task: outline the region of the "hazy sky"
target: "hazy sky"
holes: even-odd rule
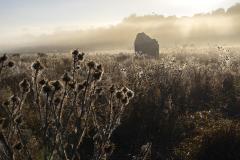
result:
[[[53,33],[57,31],[66,30],[74,30],[82,28],[96,27],[119,23],[125,17],[127,17],[132,14],[143,15],[155,14],[162,15],[190,16],[196,13],[206,13],[218,8],[227,8],[240,1],[240,0],[166,0],[93,0],[17,0],[0,0],[0,44],[7,44],[12,42],[21,43],[23,42],[22,35],[32,37],[30,36],[36,35]]]

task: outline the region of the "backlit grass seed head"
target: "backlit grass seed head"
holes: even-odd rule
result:
[[[122,99],[124,97],[124,93],[123,92],[119,90],[119,91],[116,92],[116,98],[118,99]]]
[[[37,60],[36,62],[35,60],[34,64],[33,62],[31,66],[32,70],[39,71],[43,70],[44,68],[42,64]]]
[[[5,62],[8,58],[5,53],[4,55],[0,57],[0,63],[1,63]]]
[[[8,63],[8,67],[11,68],[16,64],[12,61],[9,61]]]
[[[70,82],[72,79],[71,75],[67,72],[65,72],[62,77],[62,80],[66,83]]]
[[[96,67],[96,63],[93,61],[91,61],[87,63],[88,68],[90,69],[94,69]]]
[[[50,85],[52,85],[55,91],[60,91],[63,87],[62,83],[58,80],[54,81],[52,81],[51,80]]]
[[[28,80],[24,79],[19,83],[20,90],[24,93],[26,93],[30,91],[30,82],[29,84]]]

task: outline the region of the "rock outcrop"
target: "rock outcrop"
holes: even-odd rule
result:
[[[153,39],[151,38],[143,32],[144,33],[138,33],[137,35],[134,43],[135,51],[136,54],[141,54],[153,57],[158,57],[159,55],[159,45],[156,39]]]

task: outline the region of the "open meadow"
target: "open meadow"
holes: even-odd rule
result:
[[[1,126],[0,135],[1,143],[0,160],[11,159],[22,160],[26,159],[41,160],[76,159],[87,160],[91,159],[100,160],[104,159],[123,160],[146,160],[150,159],[163,160],[220,160],[231,159],[236,160],[240,158],[240,128],[239,124],[240,112],[240,48],[215,46],[206,48],[184,47],[165,49],[161,51],[159,58],[154,59],[144,56],[124,53],[118,54],[90,54],[74,50],[65,54],[14,54],[0,55],[0,116]]]

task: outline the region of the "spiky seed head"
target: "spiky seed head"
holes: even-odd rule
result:
[[[126,93],[129,89],[126,87],[122,87],[122,89],[120,89],[124,92],[122,93]]]
[[[122,99],[124,97],[124,93],[123,92],[119,90],[119,91],[116,92],[116,98],[118,99]]]
[[[67,83],[71,81],[72,79],[72,78],[68,72],[65,72],[62,77],[62,80]]]
[[[96,67],[96,63],[93,61],[91,61],[87,63],[87,65],[89,68],[90,69],[94,69]]]
[[[51,87],[48,82],[46,83],[42,86],[42,90],[43,94],[50,94],[51,93],[53,88],[52,89],[52,85]]]
[[[72,55],[75,56],[77,56],[79,54],[79,50],[77,49],[76,49],[72,51]]]
[[[34,62],[31,67],[33,69],[31,70],[39,71],[44,69],[43,65],[39,62],[41,61],[38,61],[38,60]]]
[[[77,88],[78,93],[79,92],[85,88],[85,85],[82,83],[78,83]]]
[[[24,93],[26,93],[30,91],[30,84],[28,80],[24,79],[19,83],[20,90]]]
[[[128,90],[126,93],[127,97],[130,99],[132,99],[134,96],[134,92],[132,90]]]
[[[5,62],[8,58],[6,54],[4,54],[4,55],[0,57],[0,63],[1,63]]]
[[[41,86],[45,84],[47,81],[43,79],[38,82]]]
[[[78,54],[78,59],[79,61],[83,61],[84,59],[84,55],[86,54],[82,52]]]
[[[8,67],[11,68],[16,64],[12,61],[9,61],[8,63]]]
[[[22,149],[22,145],[21,142],[17,142],[19,143],[14,144],[13,148],[17,150],[21,150]]]
[[[71,89],[75,89],[75,84],[77,83],[73,82],[72,82],[68,83],[68,84]]]
[[[62,83],[58,80],[54,81],[51,81],[50,83],[53,87],[55,91],[58,91],[62,89],[63,87]]]
[[[95,71],[93,74],[93,80],[98,81],[100,81],[102,77],[103,73],[104,72],[99,71]]]
[[[129,100],[127,96],[124,96],[121,100],[121,101],[123,105],[127,105],[129,102]]]

